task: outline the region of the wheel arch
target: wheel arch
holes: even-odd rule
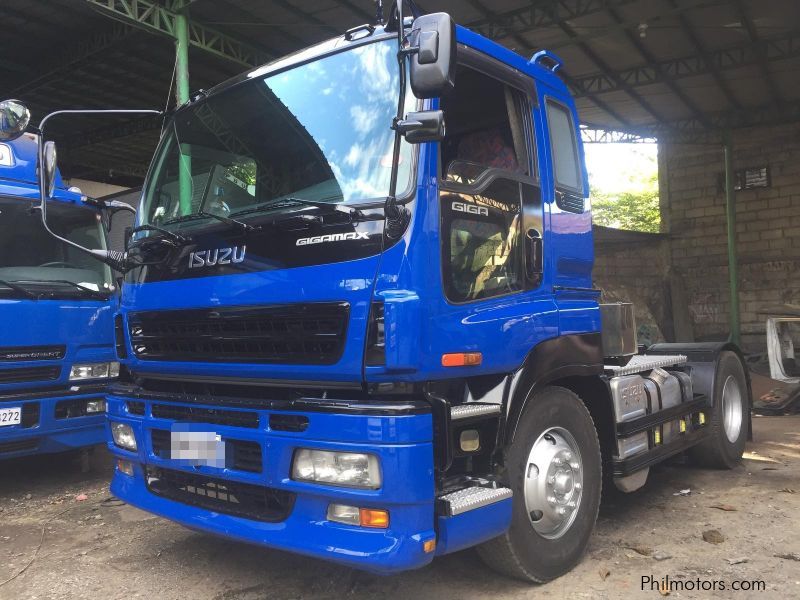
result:
[[[584,393],[597,393],[601,387],[605,390],[596,398],[608,397],[608,391],[601,377],[603,373],[603,354],[600,333],[589,333],[561,336],[541,342],[530,351],[521,368],[516,375],[510,389],[502,446],[507,447],[514,439],[521,417],[531,397],[537,390],[550,385],[558,385],[571,390],[580,396],[595,419],[594,410],[585,399]],[[601,399],[595,408],[599,410],[602,403]]]

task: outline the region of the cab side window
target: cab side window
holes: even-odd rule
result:
[[[551,144],[551,148],[557,205],[563,210],[571,212],[583,212],[584,206],[582,178],[574,122],[571,112],[566,106],[551,99],[547,99],[547,115]]]
[[[475,69],[460,65],[455,91],[441,100],[447,124],[447,137],[440,144],[440,196],[442,219],[442,275],[446,296],[452,302],[463,303],[499,296],[523,290],[527,284],[523,243],[525,234],[523,205],[526,197],[535,202],[541,198],[533,187],[532,164],[528,139],[530,122],[526,114],[530,109],[524,93]]]

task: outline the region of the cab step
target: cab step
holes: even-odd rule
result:
[[[474,487],[469,487],[446,494],[437,498],[437,514],[444,516],[455,516],[463,513],[481,508],[511,498],[513,494],[511,489],[502,487],[498,488]]]
[[[450,413],[451,421],[490,416],[496,416],[500,414],[501,410],[501,405],[492,403],[473,403],[451,406]]]

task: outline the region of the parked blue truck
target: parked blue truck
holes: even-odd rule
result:
[[[0,460],[32,454],[61,452],[99,444],[105,441],[105,386],[118,372],[113,338],[114,284],[109,267],[84,253],[67,247],[52,238],[43,227],[38,207],[40,203],[37,175],[37,136],[29,133],[13,140],[0,141]],[[66,189],[58,176],[49,215],[51,227],[83,244],[105,248],[105,231],[99,210],[85,205],[80,194]]]
[[[631,305],[601,305],[592,281],[593,245],[588,187],[574,102],[557,74],[558,58],[544,51],[528,60],[453,23],[443,12],[404,19],[399,4],[386,24],[359,26],[336,38],[256,69],[194,97],[171,115],[148,174],[129,247],[116,265],[127,271],[115,327],[124,374],[108,395],[109,448],[117,460],[110,490],[128,503],[201,531],[386,574],[421,567],[434,557],[474,546],[489,565],[513,577],[539,582],[559,576],[579,562],[592,532],[604,483],[629,492],[644,485],[651,465],[685,452],[702,464],[730,469],[740,459],[749,430],[749,378],[734,344],[666,344],[637,349]]]

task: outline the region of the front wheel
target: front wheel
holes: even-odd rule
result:
[[[562,387],[547,387],[535,393],[529,398],[506,458],[508,484],[514,494],[511,526],[505,534],[478,547],[479,555],[490,567],[512,577],[539,583],[553,579],[567,572],[578,563],[584,552],[596,521],[600,500],[602,480],[600,447],[594,423],[585,405],[576,394]]]

